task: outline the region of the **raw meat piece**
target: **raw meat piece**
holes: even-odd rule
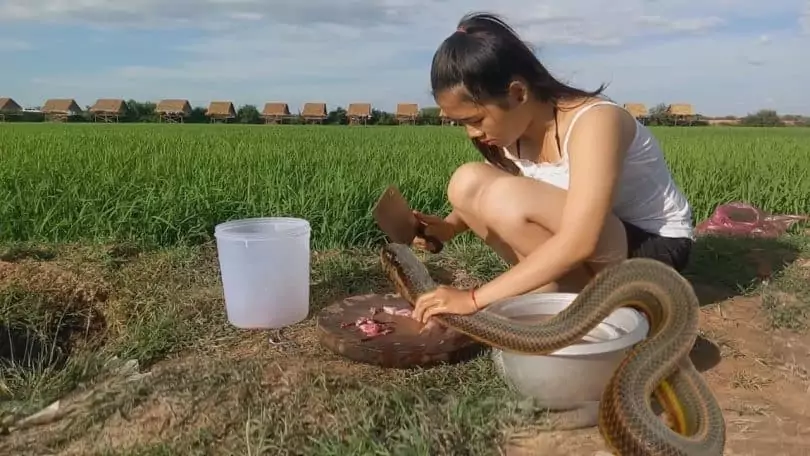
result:
[[[352,323],[342,323],[341,328],[356,327],[366,336],[361,340],[366,340],[394,332],[389,323],[379,322],[373,319],[373,317],[361,317]]]
[[[412,310],[407,308],[403,309],[399,309],[393,306],[384,306],[383,309],[384,312],[391,315],[396,315],[400,316],[409,317],[412,315]]]
[[[696,233],[700,235],[708,234],[738,236],[753,236],[771,238],[779,237],[783,234],[796,222],[808,220],[809,216],[797,215],[777,215],[769,214],[750,204],[742,202],[732,202],[718,206],[709,218],[699,223],[696,227]]]
[[[372,319],[368,318],[360,321],[355,325],[367,336],[365,337],[371,338],[390,333],[392,330],[389,326],[384,323],[377,322]]]

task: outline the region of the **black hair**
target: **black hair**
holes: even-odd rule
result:
[[[459,21],[456,31],[442,42],[433,57],[430,76],[433,95],[462,84],[473,101],[497,100],[507,94],[509,84],[517,77],[522,78],[528,85],[532,94],[541,101],[555,103],[563,98],[599,96],[605,90],[604,84],[594,91],[587,91],[564,84],[549,73],[532,51],[531,47],[521,40],[517,33],[498,16],[490,13],[469,13]]]
[[[602,94],[605,88],[604,84],[594,91],[587,91],[570,86],[560,81],[549,73],[532,51],[531,47],[521,40],[517,33],[496,14],[478,12],[465,15],[458,23],[457,30],[443,41],[433,56],[430,75],[433,98],[441,91],[462,85],[472,102],[494,101],[500,105],[501,98],[507,94],[510,83],[517,77],[523,79],[528,86],[532,95],[541,101],[556,105],[560,99],[597,96]],[[519,168],[512,162],[504,157],[503,151],[496,146],[490,146],[473,139],[473,143],[485,159],[497,167],[515,175],[520,174]]]

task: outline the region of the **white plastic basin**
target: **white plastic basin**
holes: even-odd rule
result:
[[[601,395],[609,380],[628,350],[647,336],[649,329],[649,322],[640,312],[627,308],[621,308],[614,311],[585,337],[583,343],[577,343],[543,356],[517,354],[493,349],[492,356],[501,376],[523,396],[533,398],[536,405],[553,410],[567,410],[600,400]],[[560,312],[572,302],[577,295],[573,293],[539,293],[522,296],[489,306],[488,311],[511,317],[549,316]]]
[[[227,316],[230,323],[239,328],[254,329],[279,328],[301,322],[309,313],[310,265],[310,223],[302,219],[282,217],[269,217],[229,221],[215,226],[215,234]]]

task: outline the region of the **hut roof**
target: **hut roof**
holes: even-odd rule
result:
[[[674,115],[678,115],[691,116],[695,114],[694,110],[691,104],[683,103],[679,103],[677,104],[670,104],[667,109],[668,113]]]
[[[372,108],[370,103],[351,103],[348,108],[347,113],[348,116],[367,117],[371,116],[371,112]]]
[[[44,113],[52,113],[65,114],[80,113],[83,111],[74,99],[48,99],[45,103],[41,110]]]
[[[327,117],[326,104],[324,103],[309,102],[311,103],[305,103],[302,112],[302,116],[309,117]]]
[[[178,99],[164,99],[159,102],[155,108],[155,112],[160,113],[167,114],[182,113],[187,115],[191,114],[192,109],[190,104],[188,100]]]
[[[90,113],[95,113],[102,112],[109,113],[122,114],[126,109],[126,102],[122,99],[98,99],[94,105],[89,108]]]
[[[396,110],[396,116],[417,116],[419,112],[418,104],[414,103],[398,103]]]
[[[624,107],[632,116],[637,118],[647,116],[648,111],[645,105],[640,103],[625,103]]]
[[[228,101],[212,101],[209,105],[207,111],[207,115],[225,116],[234,117],[236,116],[236,111],[234,106],[232,102]]]
[[[14,113],[21,112],[22,108],[16,101],[11,98],[7,97],[0,97],[0,112],[7,113]]]
[[[288,104],[279,102],[269,102],[265,104],[261,115],[266,116],[287,116],[291,115]]]

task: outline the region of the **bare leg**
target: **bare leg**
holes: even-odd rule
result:
[[[512,176],[484,163],[468,163],[458,168],[451,178],[448,187],[448,198],[454,209],[475,234],[490,246],[501,258],[513,265],[522,260],[560,228],[560,222],[567,195],[566,191],[543,182],[528,178]],[[599,241],[596,252],[586,263],[587,267],[576,267],[556,282],[545,285],[536,291],[546,292],[550,291],[579,292],[593,276],[588,270],[595,272],[612,263],[626,258],[627,244],[623,224],[612,214],[607,221]],[[529,222],[537,219],[539,223]]]

